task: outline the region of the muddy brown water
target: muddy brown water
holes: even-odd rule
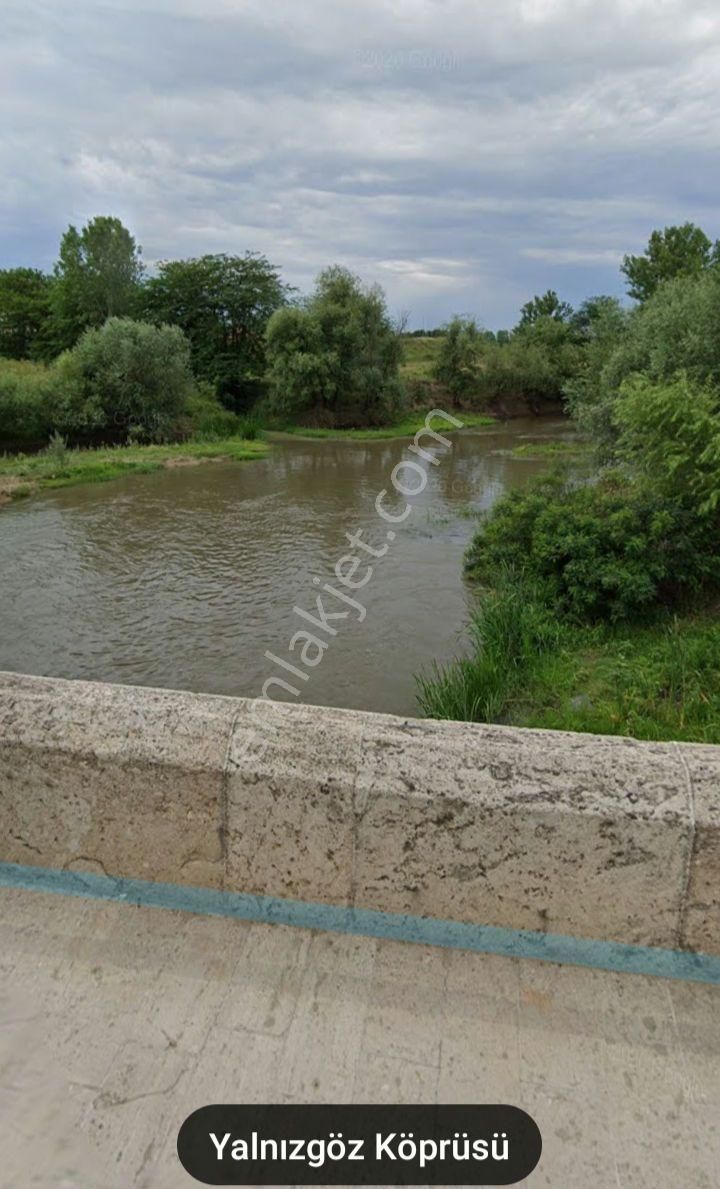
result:
[[[394,493],[390,477],[394,466],[408,455],[409,440],[363,442],[287,439],[276,441],[266,460],[172,469],[101,484],[66,488],[0,510],[0,670],[257,697],[268,677],[282,678],[302,692],[297,696],[273,685],[269,694],[319,704],[416,715],[415,674],[462,651],[462,632],[474,595],[462,575],[462,555],[476,524],[470,513],[487,509],[506,490],[524,484],[548,463],[505,453],[522,442],[552,440],[570,432],[566,423],[534,420],[453,435],[450,449],[436,448],[437,465],[427,464],[428,483],[422,494],[405,498]],[[355,591],[339,585],[333,570],[348,553],[364,558],[350,578],[364,585]],[[295,607],[317,616],[318,595],[326,612],[348,612],[332,622],[337,635],[313,626]],[[386,489],[385,509],[394,516],[411,506],[407,519],[391,524],[376,514],[375,496]],[[387,552],[376,558],[349,544],[347,536],[360,530],[367,545]],[[290,651],[291,638],[303,628],[323,642],[311,646],[303,636]],[[306,681],[266,657],[266,651],[298,668]],[[355,607],[322,590],[326,583],[356,601]],[[403,471],[400,481],[415,485],[419,476]]]

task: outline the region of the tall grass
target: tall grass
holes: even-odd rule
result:
[[[487,722],[500,720],[504,717],[515,694],[526,683],[528,671],[540,658],[560,645],[561,627],[549,611],[538,589],[517,579],[508,571],[493,589],[485,591],[470,623],[469,635],[472,652],[470,656],[458,658],[446,666],[435,665],[429,675],[418,676],[418,699],[423,712],[430,717]]]
[[[632,736],[639,739],[678,740],[720,743],[720,624],[714,610],[689,610],[680,616],[659,612],[652,623],[584,626],[557,620],[543,602],[542,592],[506,574],[496,589],[483,593],[469,626],[470,653],[418,677],[418,701],[423,712],[430,717],[479,722],[501,722],[548,729]]]

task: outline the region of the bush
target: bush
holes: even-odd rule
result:
[[[481,330],[472,319],[455,318],[448,326],[435,370],[435,377],[458,401],[485,407],[493,401],[522,400],[535,408],[545,401],[562,399],[565,381],[577,371],[582,354],[579,333],[573,325],[549,314],[536,313],[525,321],[510,335],[495,336],[490,332]]]
[[[707,389],[700,388],[681,375],[671,383],[659,383],[642,376],[633,377],[622,385],[613,415],[619,436],[619,452],[661,493],[687,506],[699,517],[715,518],[720,509],[720,396]]]
[[[449,393],[457,399],[468,399],[479,394],[481,379],[483,352],[488,340],[487,334],[481,330],[473,319],[456,317],[447,325],[435,368],[435,379],[445,387]]]
[[[270,390],[265,405],[270,417],[301,418],[305,424],[346,425],[380,425],[396,419],[404,402],[398,372],[402,349],[400,338],[388,315],[383,293],[377,286],[366,290],[357,278],[345,269],[333,266],[320,274],[312,298],[294,307],[278,310],[269,321],[267,336]]]
[[[608,459],[617,451],[618,427],[615,417],[615,408],[624,382],[634,375],[642,374],[653,382],[670,382],[682,373],[696,389],[711,388],[720,392],[720,269],[715,268],[697,277],[682,277],[662,283],[646,303],[621,319],[615,344],[607,322],[605,342],[588,357],[588,366],[582,373],[581,382],[574,380],[566,385],[570,409],[582,429],[596,439],[604,456]]]
[[[53,378],[51,370],[42,364],[5,360],[0,360],[0,440],[7,442],[40,442],[46,439],[52,427],[52,410]]]
[[[693,509],[645,484],[607,476],[595,486],[574,486],[559,477],[548,478],[528,489],[508,495],[496,505],[472,543],[466,558],[470,575],[490,584],[507,570],[525,576],[545,589],[548,604],[557,612],[579,621],[631,619],[659,602],[674,602],[708,581],[720,581],[720,534]]]
[[[200,380],[195,390],[187,399],[184,411],[188,423],[187,428],[188,434],[199,438],[224,438],[236,436],[241,433],[241,418],[220,403],[212,386]]]
[[[56,363],[53,421],[56,428],[62,432],[109,430],[138,439],[161,441],[173,434],[194,388],[187,339],[178,327],[156,325],[111,317],[101,328],[86,331],[72,350],[63,354]]]

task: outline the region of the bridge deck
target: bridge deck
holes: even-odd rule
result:
[[[0,1183],[4,1189],[128,1189],[179,1189],[192,1183],[177,1163],[174,1149],[178,1126],[193,1108],[214,1101],[506,1101],[523,1107],[537,1119],[544,1137],[544,1157],[527,1185],[557,1189],[655,1189],[715,1187],[720,1179],[720,988],[460,952],[3,889],[0,893],[0,1113],[3,1135]]]

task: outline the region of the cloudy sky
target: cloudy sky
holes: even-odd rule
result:
[[[491,328],[514,324],[522,301],[551,285],[572,302],[598,292],[623,293],[618,267],[623,252],[641,250],[653,227],[691,219],[720,237],[720,5],[714,0],[300,0],[1,0],[0,37],[0,266],[52,266],[62,229],[97,214],[118,214],[142,243],[145,262],[215,251],[264,251],[292,284],[306,290],[320,267],[338,261],[385,287],[393,312],[407,311],[412,326],[435,325],[455,312],[470,313]]]

